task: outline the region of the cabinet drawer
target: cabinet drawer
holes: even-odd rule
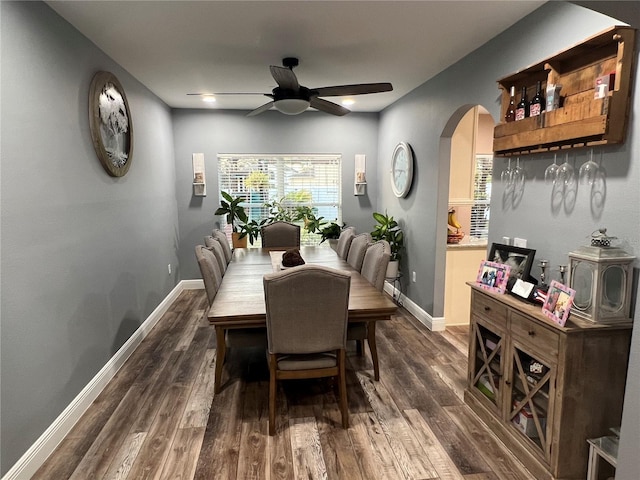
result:
[[[553,357],[558,356],[559,340],[559,336],[557,332],[552,331],[524,316],[512,311],[511,314],[511,328],[512,334],[541,352]]]
[[[474,291],[472,298],[472,312],[487,322],[494,325],[503,330],[506,328],[507,310],[506,306],[494,300],[488,296]]]

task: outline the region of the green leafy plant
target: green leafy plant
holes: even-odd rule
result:
[[[321,235],[321,239],[320,243],[322,243],[326,240],[333,239],[338,239],[341,233],[343,227],[334,222],[331,222],[326,226],[320,229],[319,231]]]
[[[237,233],[241,224],[247,224],[248,218],[244,208],[241,203],[245,201],[245,198],[241,196],[235,198],[225,191],[221,191],[221,195],[223,199],[219,208],[215,211],[215,215],[225,215],[228,224],[232,225],[232,230]]]
[[[240,225],[238,229],[240,234],[239,239],[247,237],[251,245],[253,245],[255,240],[259,237],[261,230],[262,225],[265,223],[265,220],[259,223],[255,220],[252,220]]]
[[[404,234],[398,223],[392,216],[388,216],[385,210],[385,213],[374,212],[373,217],[377,223],[371,233],[372,238],[376,241],[381,240],[385,240],[389,243],[391,250],[391,260],[400,260],[402,255],[402,251],[404,247]]]

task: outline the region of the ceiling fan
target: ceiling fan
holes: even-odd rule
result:
[[[388,92],[393,90],[391,83],[375,83],[344,85],[315,88],[311,89],[300,85],[292,69],[300,64],[298,58],[292,57],[283,58],[283,67],[270,65],[270,72],[278,86],[273,89],[271,93],[260,94],[271,98],[272,100],[250,112],[247,116],[255,116],[273,107],[282,113],[289,115],[296,115],[302,113],[309,107],[334,115],[343,116],[351,111],[342,106],[319,97],[340,96],[349,96],[374,93]],[[189,95],[238,95],[235,93],[210,94],[200,93],[190,93]]]

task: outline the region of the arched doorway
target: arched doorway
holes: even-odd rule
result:
[[[439,166],[441,172],[448,173],[446,182],[442,177],[438,197],[438,246],[436,250],[436,278],[441,278],[443,282],[436,282],[438,291],[434,292],[435,305],[442,301],[443,327],[468,324],[469,317],[470,290],[465,282],[475,280],[480,261],[486,258],[491,180],[494,120],[484,107],[477,105],[464,105],[453,114],[444,129],[440,141]],[[464,233],[462,237],[454,235],[448,237],[447,233]],[[449,213],[455,211],[452,218]]]

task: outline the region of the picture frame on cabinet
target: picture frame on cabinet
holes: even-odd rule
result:
[[[489,251],[488,260],[497,263],[509,265],[511,267],[510,274],[511,278],[516,279],[520,279],[528,282],[536,250],[503,244],[493,243]]]
[[[484,289],[492,292],[501,294],[505,293],[510,273],[511,268],[509,265],[483,260],[480,265],[476,280],[477,285]]]
[[[542,308],[543,314],[557,324],[564,327],[568,318],[575,294],[575,290],[553,279],[548,290],[546,298]]]

